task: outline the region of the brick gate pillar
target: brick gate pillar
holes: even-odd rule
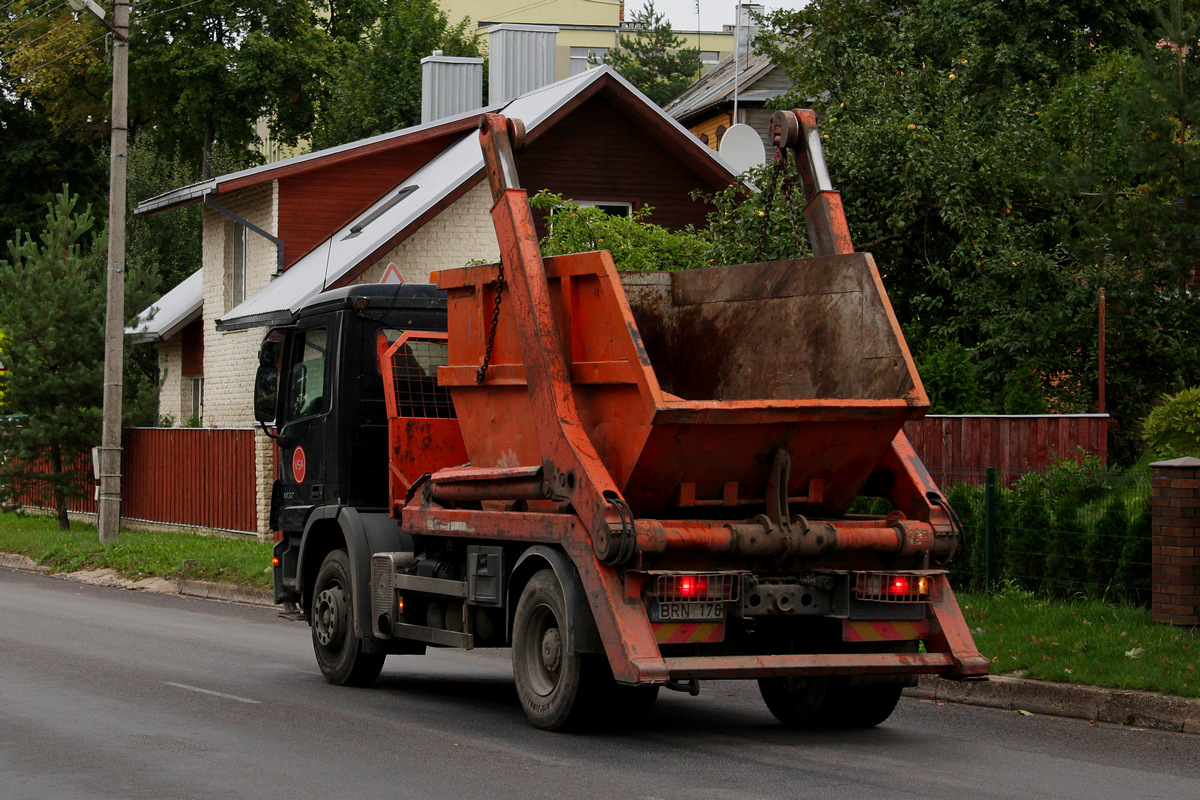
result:
[[[1200,459],[1188,457],[1152,464],[1152,617],[1155,622],[1184,626],[1200,626]]]

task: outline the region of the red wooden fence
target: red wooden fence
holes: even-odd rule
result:
[[[986,467],[995,467],[1005,484],[1026,472],[1043,470],[1060,460],[1082,461],[1085,453],[1095,455],[1106,463],[1108,415],[1099,414],[1078,415],[1008,416],[930,416],[906,423],[905,430],[916,451],[937,483],[944,488],[956,483],[982,484]]]
[[[257,509],[253,429],[170,428],[125,429],[123,440],[121,516],[128,519],[254,533],[257,529]],[[72,511],[96,513],[95,483],[89,463],[84,463],[83,495],[68,503]],[[48,488],[35,482],[23,494],[21,501],[28,506],[52,506]]]
[[[124,441],[122,517],[132,519],[254,533],[257,529],[254,460],[254,431],[247,429],[126,429]],[[931,416],[905,424],[905,432],[937,483],[945,488],[955,483],[982,484],[985,468],[995,467],[1005,483],[1026,472],[1044,469],[1060,459],[1082,460],[1081,450],[1105,460],[1108,415],[1056,415],[1048,416]],[[72,511],[95,512],[95,483],[88,463],[83,495],[69,503]],[[27,506],[49,505],[48,494],[28,491],[22,499]]]

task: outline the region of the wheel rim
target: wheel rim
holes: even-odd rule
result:
[[[552,609],[545,605],[540,605],[532,612],[528,633],[524,641],[526,672],[531,690],[539,696],[546,697],[553,693],[559,682],[564,658],[564,646],[563,635],[557,619]]]
[[[345,593],[341,586],[335,584],[327,587],[318,594],[314,602],[313,623],[314,636],[320,645],[335,652],[340,650],[346,627],[347,616],[346,612]]]

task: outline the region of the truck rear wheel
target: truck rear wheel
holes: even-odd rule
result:
[[[367,686],[375,681],[383,666],[385,654],[363,653],[362,640],[354,635],[352,617],[354,595],[350,575],[348,554],[343,550],[334,550],[326,556],[317,574],[310,618],[314,650],[320,670],[327,681],[336,685]]]
[[[806,728],[817,727],[820,723],[822,708],[829,685],[829,679],[824,676],[789,676],[762,678],[758,680],[760,693],[771,713],[785,726],[796,728]]]
[[[877,683],[855,684],[845,677],[831,678],[820,712],[820,722],[824,727],[839,728],[866,728],[878,725],[885,721],[895,709],[902,692],[902,685],[898,683]]]
[[[594,719],[598,682],[606,677],[603,673],[607,665],[594,658],[571,651],[565,595],[554,570],[546,569],[535,574],[526,585],[518,602],[514,616],[512,657],[517,692],[528,719],[537,727],[550,730],[584,726]]]

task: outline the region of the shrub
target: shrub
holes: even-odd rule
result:
[[[531,207],[549,212],[549,232],[542,242],[543,254],[552,255],[608,249],[618,270],[665,271],[686,269],[710,265],[704,256],[710,246],[702,236],[687,232],[674,232],[647,221],[653,209],[646,205],[628,217],[611,215],[596,206],[582,206],[543,189],[530,199]]]
[[[1159,405],[1152,409],[1143,423],[1143,440],[1154,455],[1160,458],[1173,458],[1187,456],[1200,457],[1200,387],[1191,387],[1173,395],[1164,395]]]

